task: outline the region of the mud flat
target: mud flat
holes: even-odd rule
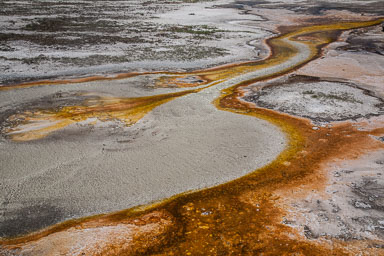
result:
[[[316,76],[315,72],[301,76],[280,77],[301,68],[323,54],[323,47],[337,40],[342,31],[379,25],[383,19],[342,12],[345,22],[328,12],[329,7],[338,9],[341,5],[324,5],[305,21],[305,13],[310,11],[311,3],[303,2],[303,11],[295,9],[296,0],[271,10],[264,3],[239,2],[222,8],[236,8],[244,15],[263,10],[271,20],[261,27],[277,30],[275,26],[287,18],[291,26],[279,27],[281,35],[266,41],[271,50],[270,56],[260,61],[250,61],[190,72],[170,72],[136,75],[120,80],[98,77],[95,82],[62,84],[45,82],[3,89],[1,94],[5,103],[1,106],[4,161],[15,169],[3,173],[6,194],[3,228],[6,236],[29,234],[1,241],[1,253],[13,255],[57,254],[70,255],[144,255],[274,255],[291,254],[314,255],[355,255],[362,251],[368,255],[380,255],[382,251],[382,209],[380,175],[384,132],[381,114],[382,106],[379,94],[363,85],[337,78]],[[125,208],[121,203],[134,205],[169,196],[190,189],[198,189],[226,181],[230,182],[195,192],[183,193],[154,204],[62,222],[34,233],[28,233],[67,218]],[[235,21],[228,23],[245,27],[256,23]],[[177,10],[171,16],[176,20],[181,17]],[[360,171],[366,167],[371,168],[366,173]],[[311,110],[313,103],[319,107]],[[347,170],[342,176],[340,169]],[[14,227],[16,221],[22,225]]]
[[[266,122],[245,116],[219,111],[211,103],[219,94],[219,90],[213,89],[185,96],[159,106],[134,126],[127,128],[123,125],[115,122],[99,123],[94,126],[85,122],[69,126],[41,140],[17,143],[9,141],[1,141],[2,181],[2,202],[8,210],[2,217],[1,224],[2,236],[15,235],[71,218],[119,210],[165,198],[187,191],[199,189],[219,184],[239,177],[273,160],[286,147],[284,135],[276,128]],[[126,84],[125,92],[130,93],[129,83],[134,84],[131,80],[115,82]],[[5,96],[2,100],[5,106],[12,103]],[[34,88],[40,93],[44,93],[43,88]],[[114,87],[112,82],[103,88]],[[72,85],[83,88],[88,85]],[[20,99],[24,92],[18,92]],[[30,90],[24,90],[30,95]],[[26,218],[25,212],[30,212]],[[113,89],[108,92],[113,94]]]
[[[144,5],[139,1],[118,2],[114,1],[69,1],[64,4],[54,1],[38,1],[32,5],[27,1],[13,1],[1,0],[0,5],[2,6],[0,24],[0,61],[0,84],[10,84],[47,79],[53,79],[135,71],[169,70],[169,71],[199,69],[232,62],[260,58],[268,54],[261,43],[265,37],[270,36],[273,32],[257,26],[241,27],[231,21],[256,22],[264,20],[256,15],[244,16],[235,9],[221,8],[216,6],[229,1],[146,1]],[[250,46],[246,43],[250,41],[254,41]]]

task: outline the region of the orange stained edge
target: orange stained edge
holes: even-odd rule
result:
[[[313,182],[313,178],[322,163],[329,160],[351,154],[357,156],[371,150],[383,148],[383,144],[372,139],[370,135],[384,135],[384,128],[381,127],[370,131],[359,131],[348,122],[342,123],[332,128],[322,128],[316,131],[312,130],[312,124],[307,120],[269,110],[255,107],[240,101],[239,98],[242,94],[241,88],[252,83],[263,80],[268,78],[260,78],[238,84],[225,90],[223,95],[214,102],[218,109],[239,114],[249,115],[266,120],[276,125],[287,134],[289,145],[273,162],[239,179],[214,187],[195,192],[187,192],[148,206],[141,206],[114,213],[88,217],[76,220],[71,220],[23,237],[1,241],[2,244],[15,245],[39,239],[52,233],[61,231],[82,224],[96,220],[102,225],[117,223],[125,219],[131,219],[155,210],[165,210],[177,218],[176,225],[187,227],[195,223],[189,219],[184,219],[179,216],[180,209],[189,202],[198,205],[204,205],[209,208],[210,204],[214,206],[221,201],[242,209],[252,208],[252,203],[240,203],[248,200],[252,201],[256,199],[246,199],[249,194],[255,193],[263,197],[265,207],[260,207],[260,214],[266,214],[263,223],[259,223],[251,214],[260,216],[254,212],[245,213],[241,218],[244,223],[237,227],[237,232],[250,231],[243,225],[252,225],[247,222],[247,217],[257,224],[254,231],[259,234],[264,234],[266,231],[264,226],[266,222],[277,230],[274,233],[275,239],[267,238],[264,244],[275,249],[279,252],[288,252],[288,248],[296,248],[299,252],[310,253],[304,255],[318,255],[322,253],[331,252],[329,248],[298,238],[294,239],[287,239],[287,232],[293,232],[289,228],[278,223],[282,210],[275,207],[271,195],[275,189],[287,188],[303,183]],[[198,229],[195,234],[182,233],[182,238],[162,248],[163,252],[182,250],[188,247],[193,251],[199,248],[191,248],[192,240],[203,242],[202,231]],[[222,219],[222,232],[227,232],[229,227],[227,222],[239,221],[236,216],[227,216],[228,220]],[[332,248],[333,255],[344,255],[350,253],[342,248],[342,242],[335,241],[336,245],[340,244],[340,248]],[[255,237],[250,234],[244,235],[245,237],[249,236],[248,243],[256,243]],[[379,21],[368,23],[363,23],[363,27],[379,24]],[[357,152],[352,149],[357,145],[362,149]],[[237,198],[241,202],[231,202],[232,198]],[[285,71],[274,76],[278,76],[289,72]],[[320,144],[319,139],[328,139]],[[277,210],[273,215],[271,209]],[[287,161],[291,165],[284,165]]]
[[[200,77],[204,77],[205,81],[203,84],[213,81],[217,82],[205,87],[201,87],[198,91],[212,86],[216,84],[221,80],[230,78],[234,76],[271,66],[284,62],[293,56],[297,54],[297,49],[282,41],[286,38],[290,38],[296,40],[300,40],[300,36],[304,36],[318,33],[317,42],[301,42],[308,45],[312,55],[300,63],[293,67],[288,67],[271,75],[267,75],[246,81],[236,86],[243,86],[264,79],[269,79],[286,73],[298,68],[318,56],[322,47],[336,39],[338,35],[323,35],[319,34],[331,31],[347,29],[375,24],[379,21],[375,20],[362,23],[353,22],[329,25],[317,25],[310,27],[299,28],[295,31],[270,39],[269,44],[271,51],[271,55],[264,60],[247,65],[240,65],[225,69],[221,68],[220,70],[197,73]],[[42,138],[54,131],[67,126],[75,122],[81,121],[89,117],[98,117],[102,118],[102,110],[109,112],[108,116],[120,116],[123,121],[129,120],[128,126],[134,124],[148,112],[157,106],[168,101],[160,100],[165,97],[170,99],[179,94],[172,93],[170,94],[147,97],[153,99],[147,107],[140,107],[135,111],[129,107],[132,104],[114,104],[116,106],[102,107],[97,111],[92,107],[92,116],[86,113],[82,115],[77,114],[73,115],[71,110],[81,108],[84,110],[86,107],[79,106],[67,107],[53,113],[53,117],[57,122],[50,125],[44,128],[30,130],[27,134],[14,127],[10,128],[8,133],[11,134],[11,138],[16,141],[24,141]],[[46,120],[46,115],[36,117],[29,117],[29,120]],[[231,87],[222,91],[227,94],[231,92],[234,87]],[[110,111],[113,107],[120,111],[114,114]],[[133,99],[135,102],[139,102],[146,97],[142,98]],[[116,98],[116,100],[125,101],[130,99]],[[188,91],[180,95],[185,95]],[[25,124],[29,121],[25,119]]]
[[[63,84],[80,83],[96,81],[105,81],[123,79],[143,75],[155,74],[176,75],[181,75],[198,74],[205,78],[207,83],[212,81],[206,76],[210,74],[215,73],[232,68],[252,66],[270,59],[274,56],[274,49],[271,47],[270,53],[265,59],[256,61],[249,61],[237,63],[222,65],[202,70],[197,70],[189,72],[153,71],[155,72],[137,72],[121,73],[114,76],[93,76],[81,78],[58,80],[46,80],[10,85],[6,85],[0,86],[0,91],[21,88],[26,88],[35,86]],[[315,31],[327,31],[336,29],[334,25],[322,24],[323,25],[307,26],[308,27],[295,26],[295,28],[299,28],[295,31],[291,32],[266,39],[265,42],[269,45],[274,41],[278,39],[290,37],[303,33]],[[357,22],[351,22],[339,23],[337,30],[345,30],[352,29],[356,27],[364,27],[377,25],[384,21],[384,18],[380,18],[369,21]],[[289,31],[288,27],[281,27],[281,29]]]
[[[187,90],[179,92],[134,98],[102,97],[100,99],[94,100],[90,107],[90,102],[84,106],[68,106],[58,109],[32,112],[28,111],[29,115],[22,112],[10,117],[24,120],[17,125],[4,131],[12,140],[21,142],[39,139],[43,138],[53,132],[61,129],[74,123],[84,121],[90,118],[96,118],[102,121],[114,119],[118,119],[123,122],[126,126],[130,126],[134,124],[156,107],[174,99],[188,94],[195,93],[215,85],[220,82],[215,82],[207,86],[199,88]],[[19,126],[33,125],[38,121],[49,121],[45,126],[32,129],[30,127],[25,131]]]

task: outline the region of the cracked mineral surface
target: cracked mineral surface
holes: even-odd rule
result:
[[[381,1],[340,0],[336,1],[284,0],[171,0],[149,1],[126,0],[112,1],[69,0],[63,1],[48,0],[24,1],[0,0],[0,255],[306,255],[384,255],[384,119],[383,115],[384,79],[383,38],[384,7]]]

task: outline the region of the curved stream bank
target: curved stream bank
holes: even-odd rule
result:
[[[243,114],[238,116],[262,118],[279,126],[289,137],[289,146],[276,160],[255,172],[240,179],[209,189],[176,197],[143,209],[132,209],[112,214],[71,221],[58,225],[44,231],[13,240],[3,240],[3,247],[27,255],[37,252],[59,252],[63,254],[80,255],[84,253],[106,255],[159,252],[166,254],[173,252],[177,254],[197,254],[209,251],[213,254],[218,254],[222,251],[237,253],[245,252],[254,253],[265,248],[273,248],[274,252],[289,251],[299,251],[303,253],[325,253],[329,248],[318,246],[289,237],[290,229],[275,222],[281,212],[273,206],[274,199],[271,193],[274,189],[292,185],[296,180],[304,181],[313,174],[320,164],[342,147],[358,143],[369,143],[369,135],[383,133],[382,129],[366,132],[356,130],[348,124],[335,128],[325,144],[317,143],[329,131],[325,128],[314,132],[309,122],[291,117],[268,110],[253,108],[239,101],[238,96],[242,94],[240,87],[265,79],[281,75],[301,66],[319,55],[322,47],[337,39],[338,31],[379,24],[382,20],[368,22],[345,23],[332,25],[324,25],[301,28],[267,41],[272,49],[272,55],[262,62],[230,65],[206,71],[192,72],[209,82],[216,81],[223,81],[205,89],[174,100],[160,107],[165,107],[189,97],[194,101],[199,96],[208,102],[213,99],[203,95],[220,96],[215,102],[218,109]],[[100,238],[89,236],[89,232],[99,233],[103,240],[102,246],[98,246],[93,242]],[[340,137],[340,132],[349,133],[349,137]],[[334,254],[343,254],[343,250],[334,250]],[[222,113],[212,108],[213,114]],[[124,234],[123,237],[116,238],[116,234]],[[46,247],[53,243],[58,246]],[[69,239],[73,234],[76,239]],[[238,129],[231,132],[239,133]],[[174,74],[178,76],[188,74]]]

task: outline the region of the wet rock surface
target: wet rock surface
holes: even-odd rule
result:
[[[2,201],[0,207],[1,216],[0,229],[0,237],[11,237],[16,236],[22,234],[26,234],[33,231],[46,227],[48,225],[52,225],[56,223],[60,220],[64,218],[68,218],[71,216],[64,216],[62,209],[58,208],[54,204],[50,204],[42,202],[37,202],[33,203],[29,202],[24,202],[22,206],[15,207],[12,209],[8,209],[7,204],[9,203],[6,201]]]

